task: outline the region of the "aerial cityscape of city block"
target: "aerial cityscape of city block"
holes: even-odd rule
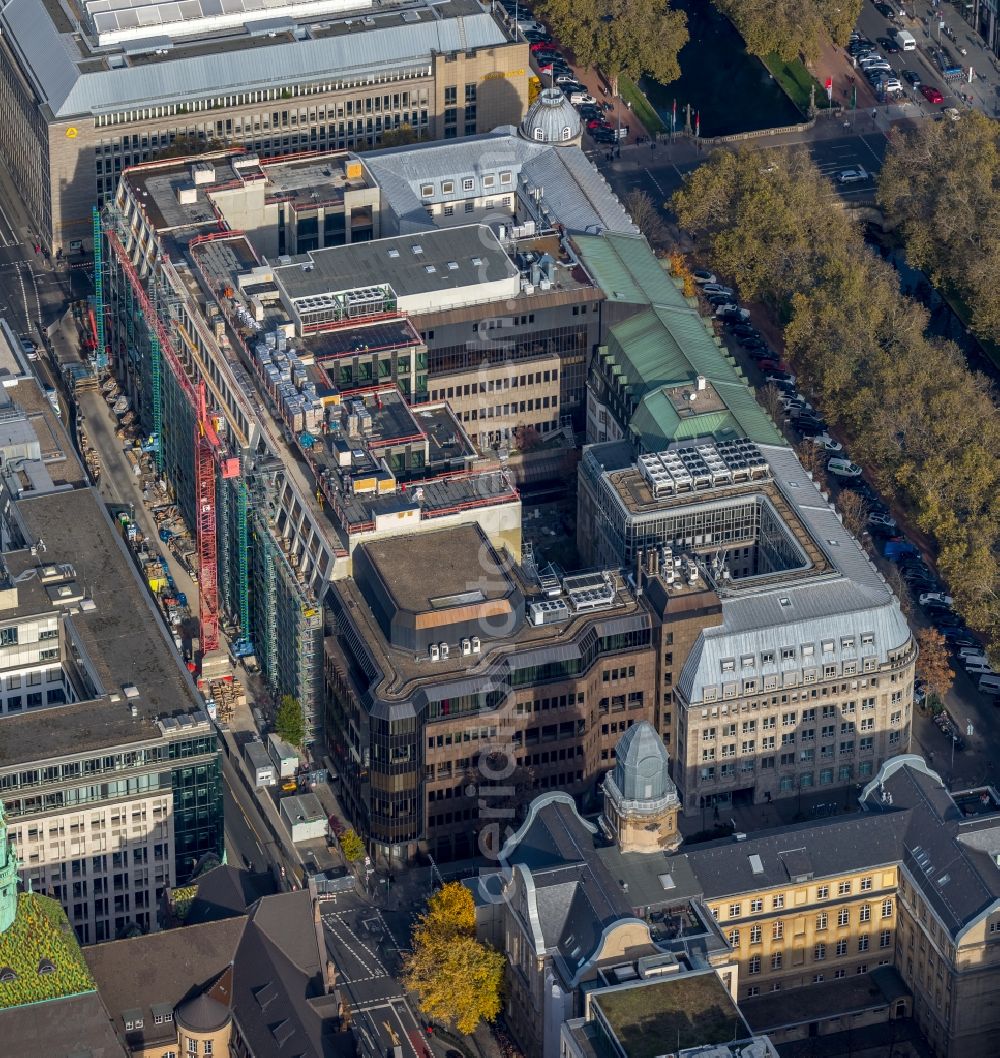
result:
[[[996,1058],[1000,1049],[1000,300],[1000,0],[66,0],[0,0],[0,1058]]]

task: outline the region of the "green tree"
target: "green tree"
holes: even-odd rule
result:
[[[624,75],[636,82],[645,74],[665,85],[681,76],[677,55],[688,39],[686,14],[670,9],[669,0],[542,0],[535,9],[550,25],[561,42],[571,49],[577,61],[586,67],[598,68],[608,77],[616,94],[618,77]]]
[[[281,697],[275,720],[275,731],[285,741],[297,748],[301,748],[305,740],[305,724],[301,707],[297,699],[290,695],[285,695]]]
[[[920,122],[911,132],[894,134],[879,181],[878,198],[891,223],[898,227],[906,243],[908,261],[927,272],[933,282],[957,293],[969,309],[974,332],[993,341],[1000,341],[1000,303],[995,295],[996,277],[1000,268],[1000,124],[978,111],[967,111],[960,121]]]
[[[942,700],[952,687],[954,680],[954,672],[951,667],[947,644],[942,635],[933,627],[925,627],[917,631],[917,639],[919,651],[917,666],[918,673],[926,682],[928,690]]]
[[[783,59],[792,60],[802,55],[809,59],[817,57],[827,33],[814,0],[720,0],[718,6],[731,20],[745,42],[748,52],[764,58],[775,52]]]
[[[843,428],[851,442],[852,455],[872,472],[876,483],[906,508],[918,527],[935,541],[938,568],[949,584],[959,613],[989,636],[994,653],[1000,653],[1000,418],[988,381],[970,370],[954,344],[926,335],[927,313],[899,290],[899,274],[867,249],[860,231],[829,192],[829,184],[801,152],[717,152],[685,182],[672,201],[680,223],[710,250],[712,267],[736,281],[745,295],[762,301],[785,326],[785,352],[823,415]],[[902,189],[907,173],[889,173],[894,189],[883,192],[889,209],[905,215],[904,232],[912,230],[922,252],[932,253],[935,239]],[[972,139],[980,165],[990,153],[989,138],[981,129]],[[929,166],[931,156],[910,155],[909,166]],[[931,145],[953,133],[938,129],[927,141]],[[974,195],[984,195],[968,187],[962,209]],[[915,195],[921,197],[922,174]]]
[[[403,981],[407,988],[416,993],[421,1011],[430,1018],[453,1024],[464,1034],[471,1034],[482,1020],[493,1021],[502,1009],[501,993],[505,961],[502,953],[475,938],[475,910],[471,892],[459,883],[449,883],[431,897],[427,910],[418,920],[412,931],[412,951],[404,960]]]
[[[347,861],[352,862],[363,860],[366,855],[366,848],[363,840],[354,829],[348,829],[342,833],[338,839],[341,851]]]

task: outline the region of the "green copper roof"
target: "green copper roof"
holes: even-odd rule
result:
[[[645,450],[653,451],[675,441],[711,436],[718,440],[741,435],[761,444],[782,445],[786,442],[765,412],[761,409],[740,372],[697,310],[690,306],[642,237],[607,234],[600,237],[577,237],[576,242],[585,265],[609,300],[648,307],[611,328],[603,355],[620,368],[621,383],[637,406],[629,426]],[[700,375],[710,382],[727,410],[714,410],[705,414],[679,415],[663,388],[694,384]]]

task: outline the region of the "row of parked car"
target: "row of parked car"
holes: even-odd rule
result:
[[[505,13],[508,21],[529,44],[532,60],[544,84],[547,77],[563,91],[571,103],[578,109],[587,132],[597,144],[612,145],[627,137],[628,127],[617,128],[607,118],[607,113],[614,108],[610,102],[598,102],[578,80],[568,61],[552,35],[544,25],[534,19],[529,7],[518,0],[497,0],[497,4]]]
[[[751,325],[749,312],[739,306],[734,290],[719,281],[717,275],[699,268],[691,273],[702,295],[724,323],[732,337],[758,365],[766,383],[774,386],[780,394],[781,408],[792,429],[803,439],[821,447],[828,455],[826,470],[842,487],[857,492],[866,503],[868,532],[879,544],[883,555],[898,567],[901,576],[931,625],[939,631],[953,652],[956,661],[977,684],[980,691],[989,696],[1000,696],[1000,674],[994,671],[979,640],[968,630],[962,617],[953,611],[953,599],[925,561],[918,548],[901,533],[896,520],[878,493],[863,477],[863,468],[850,459],[842,444],[830,435],[826,421],[798,388],[795,373],[769,348],[765,338]]]

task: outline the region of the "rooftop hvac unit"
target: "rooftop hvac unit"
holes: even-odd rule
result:
[[[440,660],[440,647],[436,644],[431,644],[429,648],[429,654],[431,661],[435,662]]]
[[[472,652],[472,646],[470,638],[463,638],[461,642],[462,656],[470,656]]]
[[[450,651],[448,643],[442,642],[440,645],[440,655],[443,661],[444,660],[448,659]]]
[[[473,636],[471,640],[471,646],[473,654],[477,654],[481,653],[481,641],[479,636]]]

